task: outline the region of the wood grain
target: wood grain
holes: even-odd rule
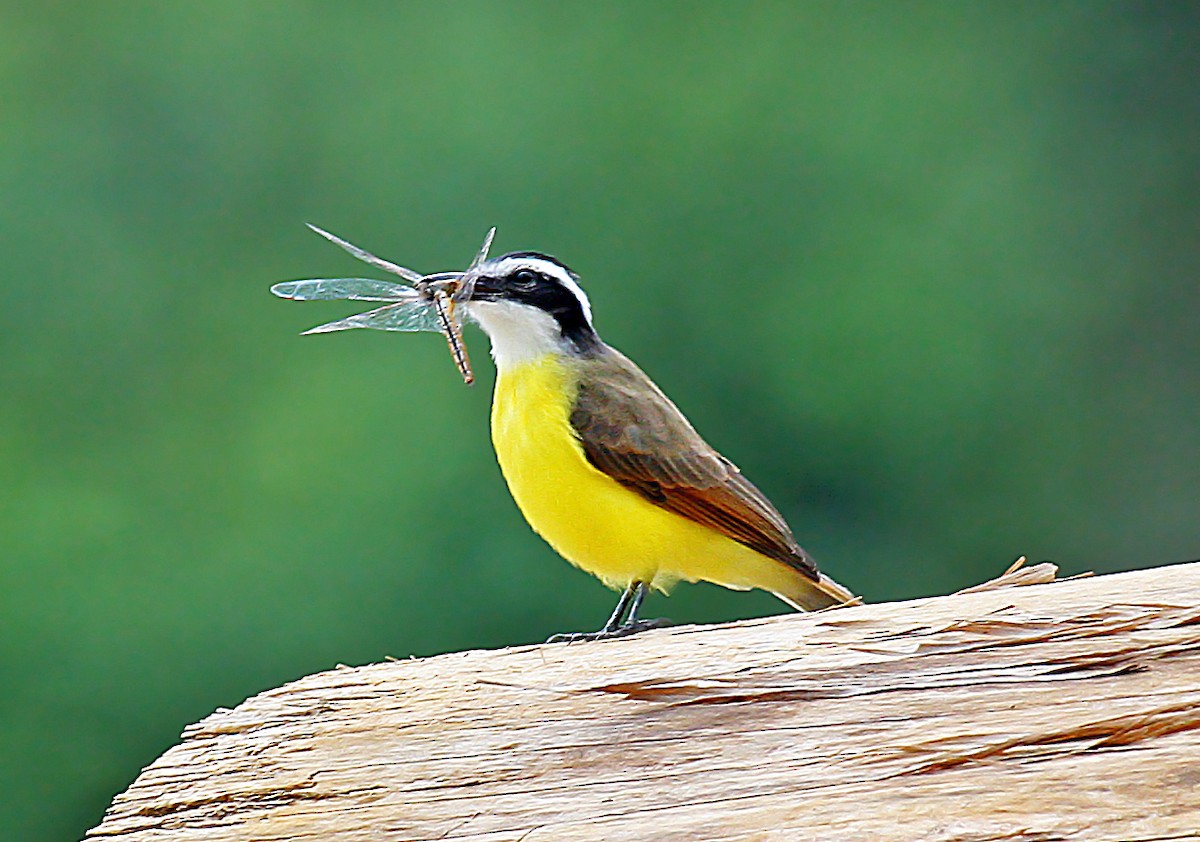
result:
[[[613,641],[468,652],[323,672],[270,691],[200,721],[120,795],[89,840],[452,840],[476,842],[639,840],[1200,840],[1200,563],[1152,570],[714,626],[676,628]]]

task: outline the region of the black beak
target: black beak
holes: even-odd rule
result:
[[[469,272],[464,274],[462,280],[463,284],[457,300],[464,301],[497,301],[504,297],[500,279],[476,274]]]

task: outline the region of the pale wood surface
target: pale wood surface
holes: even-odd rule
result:
[[[92,837],[125,840],[451,840],[477,842],[612,840],[1200,840],[1200,563],[1138,572],[706,627],[682,627],[615,641],[469,652],[324,672],[270,691],[202,720],[119,796]]]

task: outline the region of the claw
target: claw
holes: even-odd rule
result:
[[[637,614],[648,590],[647,583],[634,581],[627,586],[606,625],[600,630],[593,632],[580,632],[556,634],[547,639],[547,643],[594,641],[624,637],[650,629],[666,627],[674,624],[668,619],[638,619]]]
[[[656,618],[654,619],[640,619],[611,629],[607,628],[592,632],[580,632],[556,634],[547,639],[547,643],[569,643],[614,639],[628,636],[652,629],[669,627],[675,624],[668,618]]]

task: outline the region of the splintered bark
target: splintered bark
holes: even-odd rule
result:
[[[323,672],[266,692],[193,725],[120,796],[89,840],[449,840],[481,842],[623,840],[1200,840],[1200,563],[1158,569],[1021,587],[1002,587],[902,603],[866,605],[717,626],[674,628],[618,640],[467,652]]]

